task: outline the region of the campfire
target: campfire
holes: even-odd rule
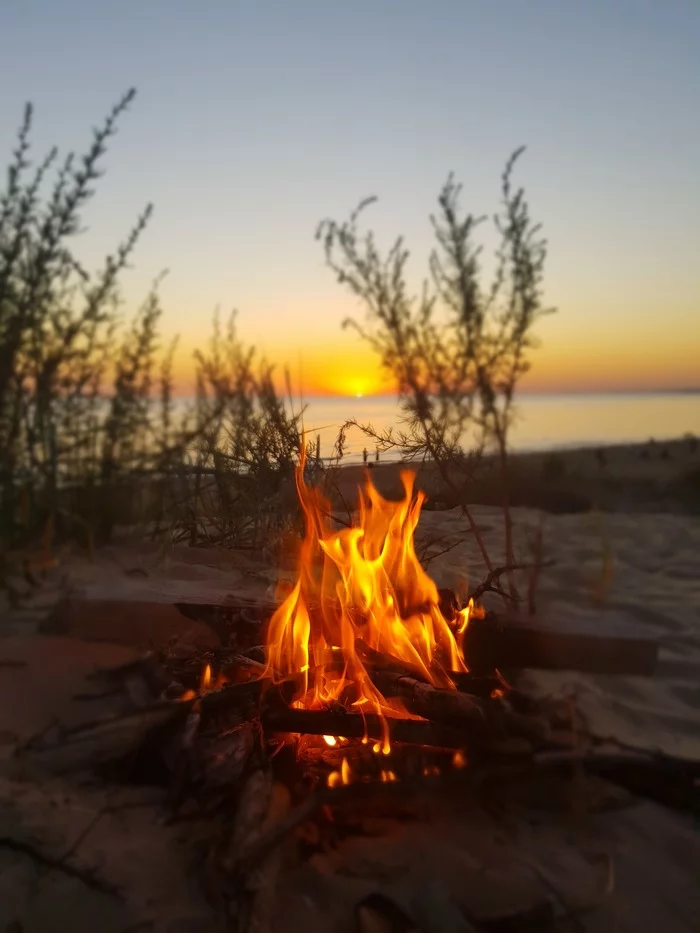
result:
[[[652,674],[658,645],[643,639],[541,628],[535,621],[504,617],[435,584],[416,556],[415,535],[424,499],[410,471],[401,473],[403,495],[395,501],[383,498],[368,476],[359,494],[359,508],[351,525],[338,521],[318,488],[305,484],[303,460],[295,475],[305,526],[293,582],[281,584],[274,604],[181,605],[182,611],[207,621],[220,637],[220,647],[179,653],[165,647],[123,667],[96,674],[121,705],[116,715],[67,730],[48,729],[21,750],[25,760],[60,773],[89,769],[120,780],[165,784],[172,816],[214,815],[212,848],[232,910],[262,910],[265,899],[259,872],[281,870],[270,854],[292,836],[305,853],[332,848],[370,812],[404,821],[409,800],[423,794],[436,801],[435,789],[493,787],[513,776],[521,789],[524,775],[534,776],[585,761],[587,769],[618,773],[629,782],[630,760],[592,746],[582,754],[581,723],[570,704],[537,702],[517,688],[517,671],[526,667],[590,670],[602,673]],[[676,800],[692,797],[697,773],[645,755],[635,755],[634,780],[643,771],[647,785]]]
[[[371,742],[373,753],[388,756],[391,751],[391,727],[398,720],[422,719],[405,699],[417,700],[417,687],[456,691],[456,677],[468,673],[463,640],[471,617],[483,618],[484,612],[471,602],[463,609],[447,609],[436,585],[420,565],[413,540],[425,494],[414,491],[414,473],[402,471],[403,498],[393,502],[382,497],[368,477],[360,492],[358,521],[354,526],[333,530],[330,505],[318,489],[306,486],[302,462],[295,476],[305,521],[305,534],[299,553],[297,578],[271,617],[267,631],[267,663],[264,675],[275,684],[294,683],[292,710],[335,711],[351,725],[351,735],[356,735],[362,721],[362,743]],[[348,735],[325,734],[324,741],[331,748],[348,742]]]

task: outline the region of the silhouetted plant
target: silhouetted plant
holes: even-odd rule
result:
[[[23,522],[30,531],[36,519],[51,508],[64,469],[95,457],[90,435],[98,418],[99,402],[117,318],[118,278],[151,214],[148,206],[125,241],[94,276],[87,273],[70,248],[72,239],[81,229],[81,212],[93,193],[93,185],[100,175],[99,164],[118,119],[135,96],[132,89],[115,106],[100,129],[94,131],[92,145],[80,160],[70,153],[58,168],[56,179],[45,203],[40,198],[43,181],[59,156],[54,148],[30,175],[29,147],[32,109],[27,106],[5,192],[0,199],[0,476],[2,528],[11,539],[19,529],[15,504],[23,487],[32,501]]]
[[[450,175],[440,194],[438,215],[431,218],[438,245],[429,258],[429,276],[419,297],[412,295],[406,279],[407,250],[399,237],[386,255],[381,255],[372,232],[361,234],[358,220],[374,198],[363,201],[343,224],[328,219],[320,224],[317,235],[324,245],[326,260],[339,281],[360,298],[367,311],[367,323],[346,320],[373,348],[397,384],[405,428],[378,435],[368,424],[359,426],[384,447],[398,445],[408,457],[430,457],[451,487],[459,486],[460,504],[478,540],[489,573],[495,570],[466,501],[466,487],[483,450],[492,444],[500,456],[507,566],[514,563],[508,468],[508,432],[512,421],[516,385],[529,366],[528,352],[533,345],[533,325],[545,312],[540,291],[547,249],[538,225],[533,223],[523,190],[512,188],[513,167],[523,150],[519,148],[507,162],[501,181],[502,208],[493,220],[500,237],[495,274],[488,286],[481,285],[480,249],[473,244],[474,231],[484,219],[460,212],[461,188]]]
[[[296,510],[296,502],[284,496],[300,453],[302,411],[295,413],[292,404],[288,407],[275,388],[272,367],[251,348],[244,346],[236,334],[236,314],[231,314],[223,330],[218,313],[214,320],[213,334],[206,349],[196,351],[196,403],[187,420],[194,428],[192,441],[189,445],[191,465],[186,487],[182,533],[193,544],[203,540],[230,545],[259,545],[265,536],[286,528]]]
[[[84,156],[68,155],[59,166],[56,148],[33,171],[29,160],[32,108],[27,106],[0,203],[0,556],[18,545],[32,544],[47,526],[56,534],[76,534],[87,543],[109,537],[117,523],[127,521],[137,498],[149,505],[144,514],[176,536],[184,532],[194,541],[205,540],[215,526],[216,539],[231,543],[254,537],[262,513],[274,509],[274,496],[266,500],[263,492],[288,473],[299,448],[298,415],[290,414],[273,386],[271,369],[237,339],[232,320],[225,334],[217,327],[207,352],[197,354],[198,386],[195,401],[177,412],[173,400],[173,345],[163,352],[157,333],[161,314],[157,281],[138,313],[124,325],[120,312],[119,279],[152,213],[148,205],[127,237],[96,273],[89,273],[76,257],[72,245],[82,226],[82,213],[100,176],[100,163],[118,120],[136,95],[132,89],[113,108]],[[202,513],[204,477],[213,475],[214,490],[207,484],[207,514]],[[47,197],[41,195],[53,167],[58,167]]]

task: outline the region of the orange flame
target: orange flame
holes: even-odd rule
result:
[[[211,667],[208,662],[201,673],[199,689],[197,691],[190,689],[186,690],[180,697],[180,701],[187,701],[191,700],[218,689],[225,683],[225,678],[220,674],[214,680]]]
[[[335,531],[329,522],[330,506],[318,489],[308,487],[304,481],[304,457],[296,470],[296,487],[305,518],[305,536],[300,549],[296,582],[272,616],[267,633],[268,655],[267,675],[278,681],[292,677],[299,683],[293,705],[314,710],[338,703],[357,712],[379,714],[385,727],[380,750],[389,752],[388,716],[409,716],[406,711],[387,701],[372,683],[358,648],[358,638],[371,649],[398,658],[437,686],[452,687],[449,671],[467,671],[462,644],[471,614],[483,612],[472,604],[457,614],[456,620],[447,620],[440,611],[438,588],[419,563],[414,544],[414,534],[425,497],[421,491],[414,492],[415,473],[402,471],[403,499],[393,502],[382,497],[369,478],[360,492],[358,521],[351,527]],[[335,745],[336,737],[325,736],[326,744]],[[340,782],[344,776],[337,773],[333,781]]]

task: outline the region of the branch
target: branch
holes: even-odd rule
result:
[[[551,560],[537,564],[528,563],[512,564],[508,564],[494,568],[469,596],[475,602],[487,592],[493,592],[505,598],[514,600],[519,598],[506,593],[498,585],[501,575],[519,570],[535,569],[539,570],[553,565],[555,561]]]

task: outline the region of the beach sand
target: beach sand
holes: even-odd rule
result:
[[[132,534],[90,558],[69,549],[59,552],[43,586],[24,607],[0,616],[0,835],[40,838],[42,846],[61,855],[89,830],[78,854],[85,864],[96,864],[130,891],[127,905],[84,890],[79,882],[53,875],[38,882],[30,860],[0,851],[0,919],[6,924],[26,916],[31,930],[50,933],[59,910],[62,928],[90,931],[99,915],[101,928],[116,933],[145,918],[155,918],[145,928],[176,933],[203,928],[211,914],[187,861],[190,832],[163,823],[156,802],[139,804],[140,791],[112,789],[107,797],[97,788],[32,783],[5,770],[15,743],[44,728],[53,717],[95,716],[95,707],[81,711],[71,699],[84,682],[88,664],[85,644],[100,641],[99,663],[121,663],[129,651],[137,654],[151,643],[216,644],[216,639],[208,625],[192,622],[168,604],[186,591],[206,598],[271,599],[278,577],[291,574],[255,552],[151,544]],[[645,509],[637,494],[633,510],[590,509],[569,515],[518,506],[514,510],[516,558],[531,563],[533,541],[541,534],[541,560],[553,562],[539,573],[536,601],[537,616],[565,629],[583,620],[601,629],[625,620],[638,632],[652,632],[662,643],[658,674],[649,678],[595,676],[573,672],[523,671],[519,684],[538,694],[571,698],[593,735],[700,760],[700,516],[661,509],[657,498]],[[595,846],[614,853],[619,876],[608,922],[584,927],[592,931],[652,929],[644,924],[654,915],[664,928],[686,931],[694,928],[667,915],[666,902],[673,897],[689,917],[695,896],[684,850],[692,860],[699,844],[689,822],[644,802],[623,816],[600,816]],[[460,509],[443,507],[423,511],[415,540],[428,571],[440,586],[473,586],[486,575],[478,547]],[[141,605],[73,620],[72,629],[62,637],[40,634],[59,599],[92,586],[146,600]],[[658,489],[695,463],[676,454],[649,463],[633,450],[609,452],[617,477],[624,476],[623,463]],[[475,504],[471,510],[495,564],[503,561],[503,519],[498,506]],[[293,890],[282,895],[300,918],[305,917],[304,883],[316,894],[325,875],[294,879]],[[598,463],[590,451],[567,456],[567,475],[578,457],[597,482]],[[398,469],[392,466],[374,472],[381,489],[398,483]],[[492,884],[494,904],[514,881],[510,876]],[[148,608],[148,593],[166,594],[162,606]],[[106,805],[136,809],[101,817]],[[485,876],[480,867],[472,879],[478,892]],[[475,854],[482,853],[485,836],[474,836]],[[362,477],[346,471],[342,483]],[[498,606],[498,597],[488,596],[485,603]],[[17,714],[20,696],[30,696]],[[592,839],[590,825],[581,838]],[[571,833],[567,822],[561,839]]]
[[[633,744],[700,757],[700,515],[682,513],[677,501],[673,511],[662,511],[663,500],[655,496],[645,504],[637,491],[633,510],[592,508],[572,514],[553,514],[537,508],[513,508],[516,561],[533,563],[533,541],[541,534],[541,561],[553,562],[538,574],[536,616],[565,629],[581,620],[604,630],[619,620],[661,639],[661,662],[655,678],[599,677],[574,673],[526,673],[527,681],[533,689],[574,695],[593,732]],[[200,588],[203,597],[226,594],[273,598],[278,575],[290,575],[288,555],[282,572],[269,554],[147,542],[134,533],[94,557],[66,552],[50,575],[53,583],[42,588],[24,610],[3,614],[5,633],[34,630],[67,587],[78,588],[101,582],[111,590],[186,586]],[[429,500],[422,513],[416,536],[417,552],[426,557],[428,570],[439,585],[458,587],[460,579],[472,589],[486,574],[480,552],[460,508]],[[700,465],[700,455],[687,440],[664,446],[637,445],[605,449],[607,484],[643,482],[658,492]],[[187,622],[187,633],[179,632],[185,622],[177,611],[164,606],[145,623],[117,614],[101,616],[101,637],[132,645],[165,640],[169,635],[207,640],[206,627]],[[475,504],[471,510],[495,565],[504,563],[502,513],[497,506]],[[587,496],[592,490],[583,479],[599,484],[600,465],[594,451],[561,452],[567,477],[580,477],[579,486]],[[381,492],[392,497],[400,494],[399,465],[385,465],[370,474]],[[344,498],[350,505],[365,472],[352,466],[340,472]],[[434,471],[429,467],[418,475],[418,486],[434,486]],[[537,471],[547,460],[546,453],[521,457]],[[522,591],[528,589],[525,573],[517,578]],[[90,631],[80,630],[79,637],[90,637]]]

